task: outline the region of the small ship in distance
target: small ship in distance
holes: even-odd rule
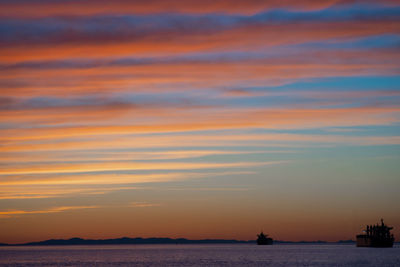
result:
[[[273,239],[268,237],[268,235],[265,235],[262,231],[261,233],[256,236],[258,236],[257,240],[257,244],[260,245],[272,245],[273,243]]]
[[[394,240],[394,236],[390,232],[390,230],[394,228],[392,227],[388,227],[388,226],[384,224],[383,219],[381,219],[381,224],[372,225],[368,225],[366,229],[367,230],[362,231],[366,234],[361,234],[356,236],[357,244],[356,242],[357,247],[393,247]]]

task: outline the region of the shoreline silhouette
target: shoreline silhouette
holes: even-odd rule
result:
[[[52,239],[35,242],[31,242],[15,244],[0,243],[0,246],[41,246],[74,245],[123,245],[158,244],[257,244],[256,240],[246,240],[224,239],[197,239],[175,238],[160,238],[156,237],[148,238],[143,238],[139,237],[133,238],[126,237],[111,239],[85,239],[76,237],[69,239]],[[318,240],[314,241],[290,241],[274,240],[274,244],[355,244],[355,240],[340,240],[336,242],[331,242]]]

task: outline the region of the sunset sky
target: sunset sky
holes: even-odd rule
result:
[[[280,240],[328,240],[353,239],[368,224],[376,223],[382,218],[394,228],[396,239],[400,236],[400,0],[331,0],[323,1],[301,0],[265,1],[253,0],[145,0],[141,1],[113,0],[80,1],[74,0],[0,0],[0,243],[17,243],[55,238],[182,237],[193,239],[216,238],[250,240],[261,230]]]

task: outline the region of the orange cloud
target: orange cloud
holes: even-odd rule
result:
[[[164,71],[156,68],[143,70],[153,74],[153,81],[149,78],[143,79],[123,78],[117,83],[118,77],[104,79],[93,77],[59,77],[59,79],[76,79],[81,78],[87,80],[81,84],[70,85],[62,81],[57,85],[52,86],[48,85],[41,86],[35,78],[29,78],[29,84],[3,88],[3,97],[11,97],[25,99],[43,96],[61,97],[86,96],[92,94],[106,95],[110,97],[114,93],[146,94],[186,92],[187,93],[201,94],[203,88],[213,88],[215,95],[219,94],[219,88],[234,87],[239,85],[250,87],[254,86],[279,85],[295,82],[302,79],[337,77],[344,77],[378,75],[393,76],[399,74],[394,64],[341,64],[330,65],[314,64],[278,65],[270,66],[266,65],[240,66],[234,64],[217,66],[208,65],[198,66],[189,66],[182,66],[178,68],[171,66],[169,70],[167,65]],[[33,116],[37,113],[43,112],[45,108],[41,108],[36,111],[32,110],[32,114],[28,114],[22,110],[2,110],[3,116],[15,116],[17,120],[19,112],[21,118]],[[135,69],[130,72],[121,68],[119,72],[126,72],[126,77],[135,75]],[[130,106],[120,104],[115,106],[115,110],[121,110]],[[88,105],[87,110],[95,109],[98,107]],[[58,78],[48,78],[49,84]],[[157,108],[153,106],[146,111],[148,112]],[[60,113],[60,121],[66,115]],[[163,85],[171,88],[163,90]],[[46,109],[51,113],[51,108]],[[1,115],[0,119],[6,120]],[[78,105],[77,110],[82,109]],[[137,112],[145,110],[141,108]],[[65,96],[68,91],[69,95]]]
[[[266,1],[230,0],[204,0],[200,2],[195,0],[188,0],[184,1],[174,0],[156,0],[138,1],[116,0],[111,3],[106,0],[97,0],[96,2],[72,0],[67,2],[63,1],[42,1],[38,2],[26,1],[2,1],[1,7],[0,16],[7,17],[43,17],[48,16],[71,15],[77,16],[103,14],[146,14],[171,12],[200,14],[209,13],[221,13],[252,14],[274,8],[282,8],[308,10],[322,9],[343,1],[337,0],[320,1],[304,0],[287,0],[283,1],[273,0]],[[385,0],[381,3],[390,3],[394,1]]]
[[[150,111],[152,116],[148,116],[145,112],[143,115],[135,109],[124,114],[125,121],[121,120],[125,125],[85,126],[65,126],[41,128],[32,128],[27,131],[23,129],[8,129],[0,130],[0,139],[4,142],[4,146],[0,147],[0,151],[41,150],[68,149],[80,147],[84,149],[95,148],[97,144],[101,143],[101,147],[113,146],[118,147],[125,146],[136,147],[185,145],[186,141],[183,137],[167,136],[159,136],[155,138],[150,136],[136,136],[134,140],[141,140],[137,142],[125,141],[125,135],[152,133],[186,132],[190,131],[257,128],[272,129],[286,129],[345,126],[372,125],[386,125],[398,122],[400,109],[396,107],[372,107],[308,109],[300,108],[285,109],[281,108],[259,109],[249,108],[225,109],[217,108],[201,109],[192,108],[182,109],[163,109],[159,116],[157,112]],[[47,142],[39,143],[22,143],[26,141],[41,140],[45,141],[57,139],[87,137],[97,137],[96,139],[88,140],[63,140],[63,142],[51,143]],[[77,111],[73,108],[70,119],[77,123],[83,123],[88,120],[85,116],[92,117],[88,111],[82,119],[77,119]],[[151,122],[146,125],[135,125],[136,123],[127,119],[130,115],[135,116],[138,121],[151,118]],[[43,113],[45,123],[49,116],[53,116],[55,121],[59,115],[55,108],[53,113]],[[24,118],[25,122],[43,121],[40,116],[31,121],[30,117],[33,112],[25,111],[29,118]],[[19,121],[6,111],[8,120]],[[166,117],[170,123],[164,122]],[[102,112],[107,114],[107,109]],[[93,111],[97,117],[97,111]]]
[[[191,33],[187,32],[183,33],[176,29],[149,35],[145,38],[119,39],[108,35],[100,36],[95,40],[81,40],[82,38],[73,39],[61,36],[57,39],[63,40],[58,43],[51,42],[44,37],[42,42],[31,44],[27,41],[22,41],[18,43],[3,46],[0,52],[0,59],[3,63],[13,63],[25,61],[83,58],[99,58],[131,56],[162,56],[204,51],[247,51],[286,44],[295,44],[313,42],[341,38],[355,38],[400,32],[400,21],[388,19],[382,20],[373,20],[326,22],[304,22],[273,24],[250,24],[240,25],[231,29],[217,29],[212,32],[204,31]]]
[[[161,204],[157,203],[138,202],[133,202],[126,205],[129,207],[138,208],[155,207],[161,206]]]
[[[272,161],[270,162],[245,162],[223,163],[211,163],[167,162],[113,162],[91,163],[78,163],[64,164],[40,165],[40,164],[9,167],[1,168],[0,173],[2,175],[12,175],[35,174],[45,174],[68,173],[87,173],[92,172],[115,171],[127,171],[156,170],[185,170],[208,169],[233,168],[244,168],[269,165],[284,163],[280,161]]]
[[[135,93],[170,93],[184,91],[198,92],[204,88],[223,88],[244,85],[248,87],[290,83],[300,79],[315,78],[379,75],[399,75],[398,62],[400,58],[399,53],[392,49],[376,49],[378,50],[346,51],[340,51],[334,50],[305,52],[271,59],[249,59],[240,61],[196,61],[190,62],[186,61],[154,62],[150,64],[95,65],[87,68],[78,67],[56,68],[24,67],[4,69],[0,75],[0,80],[3,84],[2,93],[3,97],[18,97],[22,99],[41,96],[54,96],[61,97],[86,96],[92,94],[105,94],[112,95],[120,92]],[[240,91],[236,91],[236,97]]]
[[[28,196],[32,194],[42,196],[44,195],[53,197],[68,194],[102,194],[108,191],[143,189],[149,189],[146,187],[134,187],[130,186],[118,187],[113,187],[110,185],[131,184],[156,183],[163,183],[167,182],[218,176],[250,174],[254,174],[254,171],[241,171],[243,170],[227,171],[221,170],[217,172],[179,172],[157,173],[131,174],[117,174],[113,173],[101,174],[82,173],[76,174],[60,174],[56,177],[52,174],[44,174],[39,177],[32,175],[13,175],[5,177],[0,183],[3,189],[1,197],[18,196],[21,194],[24,196]],[[78,187],[82,185],[106,185],[108,187],[86,188]],[[68,189],[68,185],[75,186],[79,186]],[[50,186],[61,186],[59,187],[48,187]],[[42,188],[37,186],[45,186]]]
[[[7,17],[37,17],[74,15],[75,16],[82,16],[104,14],[146,14],[171,13],[171,12],[196,14],[215,13],[244,14],[253,14],[270,9],[311,10],[318,10],[327,8],[337,4],[342,5],[357,3],[377,3],[373,0],[353,1],[355,0],[327,0],[323,1],[305,0],[270,0],[266,1],[250,0],[202,0],[204,1],[190,0],[183,1],[177,0],[151,0],[143,1],[115,0],[111,3],[106,0],[98,0],[94,2],[88,1],[83,2],[78,0],[60,1],[42,1],[38,2],[26,1],[2,1],[0,12],[0,16]],[[379,4],[384,5],[399,6],[399,0],[380,0]]]
[[[4,164],[15,162],[37,162],[44,161],[48,163],[53,162],[60,162],[65,161],[70,158],[72,158],[76,161],[84,160],[99,161],[107,161],[118,160],[122,161],[131,160],[157,160],[186,159],[218,155],[239,155],[260,154],[264,154],[271,153],[269,154],[286,153],[294,153],[294,151],[284,150],[286,151],[276,150],[250,151],[219,150],[170,150],[166,151],[152,151],[130,152],[120,151],[116,152],[114,151],[98,152],[100,151],[92,152],[80,152],[78,156],[73,153],[64,152],[60,153],[40,153],[40,155],[25,152],[23,153],[11,153],[0,155],[0,162]]]
[[[18,210],[0,211],[0,217],[9,217],[17,215],[37,214],[57,213],[62,212],[74,210],[87,209],[99,208],[99,206],[62,206],[60,207],[56,207],[48,209],[40,210],[33,210],[29,211],[25,210]]]
[[[117,104],[95,105],[66,106],[62,106],[39,108],[30,109],[0,110],[0,122],[3,123],[12,121],[16,123],[27,122],[38,124],[61,124],[81,121],[92,122],[107,121],[124,115],[129,111],[131,112],[137,109],[134,105],[121,103]],[[156,112],[146,109],[148,113]],[[143,107],[139,110],[145,110]]]
[[[66,153],[73,153],[75,150],[75,154],[79,158],[79,151],[95,151],[100,148],[104,150],[117,149],[147,149],[179,147],[208,147],[212,146],[221,147],[236,147],[240,146],[255,147],[260,147],[275,146],[284,147],[309,146],[315,144],[331,144],[366,145],[380,145],[399,144],[399,139],[395,136],[363,136],[359,137],[330,135],[306,135],[284,134],[265,134],[253,135],[247,134],[225,135],[193,135],[189,134],[185,135],[179,135],[166,136],[128,137],[120,137],[111,139],[107,138],[94,140],[78,141],[66,141],[53,143],[25,144],[11,144],[1,147],[0,150],[5,155],[17,152],[42,153],[43,151],[52,152],[62,151]],[[175,165],[173,164],[165,167],[168,169],[173,169]],[[39,172],[47,172],[43,166],[44,170],[36,170]],[[145,166],[138,166],[137,169],[143,169]],[[155,168],[161,168],[161,165],[155,165]],[[199,165],[200,168],[206,168],[206,166]],[[2,170],[7,170],[7,164]],[[122,170],[125,167],[115,167]],[[72,160],[74,157],[65,159]],[[133,164],[131,168],[136,169]],[[191,167],[196,168],[195,164]],[[150,168],[150,164],[146,167]],[[189,165],[185,167],[190,168]]]
[[[0,200],[10,200],[17,199],[15,200],[34,199],[59,198],[66,198],[86,195],[84,196],[93,195],[102,195],[116,191],[130,190],[149,189],[144,187],[123,186],[114,186],[110,183],[104,183],[105,187],[82,188],[82,183],[76,182],[75,185],[72,181],[63,183],[59,183],[55,180],[47,180],[44,178],[33,180],[26,176],[21,179],[16,181],[12,180],[1,182],[2,190],[0,190]],[[102,179],[99,179],[99,184],[102,185]],[[69,177],[72,179],[77,180],[77,177]],[[87,184],[96,184],[95,182]],[[118,182],[114,183],[117,185]]]

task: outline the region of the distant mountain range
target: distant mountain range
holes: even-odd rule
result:
[[[124,238],[108,239],[95,239],[97,240],[89,239],[76,238],[66,239],[52,239],[43,241],[26,243],[20,244],[10,244],[0,243],[0,246],[35,246],[58,245],[112,245],[135,244],[256,244],[256,240],[247,240],[249,241],[218,239],[209,239],[193,240],[182,238],[175,239],[169,238],[134,238],[122,237]],[[279,241],[277,240],[273,242],[276,244],[329,244],[329,242],[323,241],[302,241],[298,242],[288,241]],[[339,244],[351,244],[356,242],[351,240],[339,241],[334,243]]]

